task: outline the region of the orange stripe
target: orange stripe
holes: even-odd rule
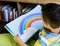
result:
[[[41,20],[42,20],[42,17],[34,17],[36,18],[32,18],[27,22],[26,27],[26,29],[31,26],[31,25],[34,21]]]

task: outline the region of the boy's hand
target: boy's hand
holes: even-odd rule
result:
[[[18,35],[16,36],[14,36],[14,40],[21,46],[27,46],[21,39]]]
[[[21,39],[20,39],[18,35],[16,35],[15,37],[14,35],[14,40],[18,43],[19,43]]]

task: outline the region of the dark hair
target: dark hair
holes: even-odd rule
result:
[[[49,24],[52,28],[56,28],[60,27],[60,5],[55,3],[47,3],[49,4],[44,4],[46,5],[42,6],[42,16],[44,21],[48,23],[49,23]]]

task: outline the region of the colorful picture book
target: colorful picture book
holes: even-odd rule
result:
[[[41,14],[42,16],[41,9],[42,7],[39,5],[37,5],[37,6],[27,13],[25,14],[20,16],[14,20],[5,25],[5,28],[14,36],[18,34],[21,38],[23,42],[28,42],[26,41],[30,39],[28,38],[31,38],[37,31],[43,27],[42,20]]]

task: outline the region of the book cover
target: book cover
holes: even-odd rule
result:
[[[19,16],[19,17],[12,21],[7,24],[6,24],[5,28],[14,36],[18,34],[19,34],[19,35],[23,41],[24,42],[25,42],[30,38],[31,38],[33,34],[37,32],[37,31],[43,27],[42,20],[41,14],[42,16],[41,9],[42,7],[39,5],[37,5],[37,6],[27,13],[23,15]]]

